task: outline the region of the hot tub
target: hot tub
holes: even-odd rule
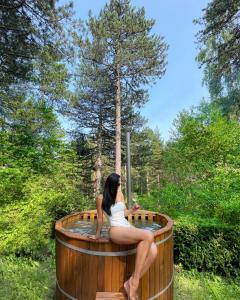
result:
[[[66,230],[68,224],[74,221],[81,220],[89,220],[95,222],[97,218],[97,210],[90,210],[69,215],[57,221],[55,225],[56,241],[56,300],[70,299],[74,300],[78,299],[83,300],[95,300],[96,292],[123,292],[123,283],[127,280],[134,270],[136,251],[137,244],[125,245],[119,245],[114,243],[107,237],[103,240],[92,240],[82,234]],[[154,262],[146,273],[141,278],[138,290],[139,300],[173,300],[173,222],[168,216],[151,211],[139,210],[137,212],[126,217],[131,223],[135,220],[146,220],[155,222],[161,224],[162,228],[154,231],[154,239],[158,249],[158,254]]]

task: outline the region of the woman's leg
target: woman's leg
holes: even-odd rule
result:
[[[142,270],[148,255],[150,251],[151,245],[153,242],[153,236],[150,235],[148,238],[141,241],[139,243],[137,246],[136,259],[135,264],[135,268],[134,272],[133,277],[139,280],[141,277],[141,272]]]
[[[158,252],[156,244],[153,242],[151,245],[149,252],[143,266],[141,271],[140,278],[142,278],[142,277],[152,264],[154,261],[156,257]]]
[[[137,294],[137,290],[139,285],[140,280],[143,275],[148,269],[153,261],[153,257],[154,259],[156,254],[152,255],[152,252],[156,246],[154,242],[150,242],[150,246],[147,251],[144,244],[146,241],[144,240],[138,243],[137,249],[135,265],[135,269],[131,277],[129,279],[127,284],[125,285],[129,284],[130,293],[130,300],[132,295],[132,299],[134,300],[139,298],[135,298]],[[147,253],[148,254],[144,257],[143,253]],[[153,250],[150,249],[153,248]],[[132,294],[131,292],[132,289]]]
[[[141,271],[140,278],[142,278],[142,277],[149,268],[154,261],[156,257],[158,252],[156,244],[153,242],[151,245],[150,249],[147,256]],[[131,276],[124,284],[125,289],[128,290],[129,290],[129,283]]]
[[[154,236],[152,232],[146,230],[133,227],[127,228],[129,227],[111,227],[109,232],[111,240],[116,243],[121,244],[125,244],[138,243],[137,248],[136,259],[135,264],[135,268],[134,272],[129,281],[130,289],[130,299],[135,299],[134,297],[136,294],[139,283],[141,276],[141,271],[144,265],[151,246],[154,241]],[[149,260],[148,263],[149,265]],[[146,270],[146,265],[145,268]]]

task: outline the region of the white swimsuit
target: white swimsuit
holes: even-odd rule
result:
[[[112,205],[110,209],[111,211],[111,216],[110,216],[104,211],[103,211],[107,218],[110,224],[110,226],[117,226],[132,227],[132,226],[125,218],[124,214],[125,204],[121,201],[119,201]]]

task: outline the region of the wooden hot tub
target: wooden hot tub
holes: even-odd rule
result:
[[[96,241],[78,233],[73,233],[65,230],[63,226],[75,220],[88,219],[97,219],[97,214],[96,209],[69,215],[57,221],[55,226],[56,240],[56,299],[61,300],[66,299],[95,300],[96,292],[116,292],[123,291],[123,283],[132,273],[134,269],[137,244],[125,245],[118,245],[106,238],[100,241]],[[149,269],[140,280],[139,289],[139,300],[173,300],[173,237],[172,233],[173,222],[168,216],[150,211],[143,210],[139,210],[134,214],[127,217],[130,222],[134,219],[153,220],[154,222],[162,224],[163,227],[154,232],[155,240],[158,250],[158,254],[154,262]]]

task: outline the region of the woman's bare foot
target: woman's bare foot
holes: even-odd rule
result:
[[[129,292],[130,300],[138,300],[137,290],[138,288],[139,283],[139,279],[137,279],[132,276],[131,276],[128,281],[129,281]]]
[[[129,283],[130,277],[128,280],[124,282],[124,288],[127,294],[128,300],[130,299],[130,293],[129,295],[130,291],[130,288]]]

